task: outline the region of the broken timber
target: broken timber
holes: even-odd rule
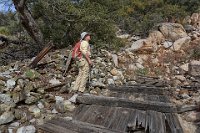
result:
[[[70,65],[72,58],[72,52],[70,52],[70,53],[67,60],[64,73],[63,76],[67,76],[66,75],[68,71],[68,69]]]
[[[180,123],[178,119],[177,113],[181,113],[186,111],[193,110],[197,109],[197,106],[177,106],[170,102],[170,101],[164,92],[168,92],[169,90],[165,88],[152,87],[138,86],[118,87],[114,87],[110,87],[108,88],[111,92],[106,96],[85,95],[81,95],[77,97],[77,102],[79,105],[76,109],[71,119],[57,118],[53,119],[38,127],[44,133],[54,133],[52,132],[62,133],[66,132],[73,133],[111,133],[123,133],[127,132],[132,133],[136,132],[139,133],[184,133]],[[134,96],[143,97],[143,100],[138,101],[134,100]],[[155,90],[156,93],[151,93]],[[144,90],[145,94],[144,92],[140,90]],[[166,93],[167,94],[171,93]]]
[[[51,50],[54,46],[52,42],[50,42],[49,41],[48,46],[45,47],[36,57],[31,63],[29,66],[29,67],[34,68],[36,67],[38,62]]]

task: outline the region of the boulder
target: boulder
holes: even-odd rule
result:
[[[24,126],[19,128],[16,133],[36,133],[36,128],[32,125],[28,125],[30,126]]]
[[[39,98],[34,96],[30,96],[26,98],[25,103],[27,104],[31,104],[36,103],[39,99]]]
[[[8,88],[15,88],[13,87],[17,84],[16,83],[14,79],[9,79],[8,81],[7,79],[6,86]]]
[[[41,112],[39,108],[35,105],[34,105],[30,107],[29,108],[29,112],[31,112],[34,116],[35,117],[40,117],[41,116]]]
[[[189,63],[187,63],[182,65],[181,64],[180,68],[185,71],[188,72],[189,68]]]
[[[111,78],[107,79],[108,86],[109,85],[114,85],[115,84],[114,79]]]
[[[177,40],[176,40],[171,48],[171,49],[175,51],[179,51],[183,45],[184,46],[189,45],[191,41],[191,38],[189,37],[183,37],[185,38],[181,38]]]
[[[9,123],[10,122],[14,120],[14,117],[13,112],[4,112],[0,117],[0,125]]]
[[[9,96],[11,95],[5,94],[0,94],[0,102],[3,103],[8,103],[12,101],[11,97]]]
[[[133,44],[131,46],[130,50],[132,51],[136,51],[141,48],[144,44],[145,39],[140,39],[142,40],[139,40],[135,42],[133,42]]]
[[[158,25],[158,27],[159,31],[163,34],[166,39],[170,41],[174,41],[173,42],[181,38],[186,37],[187,37],[187,34],[185,30],[181,24],[175,23],[162,23]]]
[[[193,13],[191,17],[191,24],[195,26],[195,28],[200,21],[200,13]]]
[[[153,31],[149,34],[149,38],[151,38],[151,42],[153,43],[160,44],[163,42],[164,42],[165,38],[161,32],[159,31]]]
[[[190,62],[189,65],[189,74],[193,76],[200,76],[200,61],[194,60]]]

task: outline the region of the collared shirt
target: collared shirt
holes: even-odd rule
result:
[[[90,46],[88,42],[83,40],[82,42],[81,40],[80,50],[82,53],[86,55],[87,53],[90,57],[91,55]]]

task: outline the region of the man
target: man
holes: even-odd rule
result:
[[[90,67],[91,64],[92,66],[92,62],[90,58],[91,54],[90,49],[89,42],[91,39],[90,34],[86,32],[82,32],[84,33],[81,33],[81,41],[80,48],[81,56],[78,62],[79,69],[79,73],[77,78],[76,79],[75,84],[73,88],[73,91],[78,91],[82,93],[85,91],[86,84],[88,79]]]

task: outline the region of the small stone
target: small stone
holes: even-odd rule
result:
[[[101,82],[96,81],[98,82],[93,82],[92,81],[91,86],[96,87],[105,87],[106,85]]]
[[[110,85],[114,85],[115,84],[113,78],[112,80],[111,78],[107,80],[109,86]]]
[[[78,94],[74,94],[70,99],[67,100],[71,102],[73,103],[76,103],[76,99],[78,96]]]
[[[6,94],[0,94],[0,102],[5,103],[10,103],[12,99],[11,99],[10,95]]]
[[[53,109],[52,112],[53,114],[57,114],[59,112],[55,109]]]
[[[40,117],[41,113],[40,109],[36,106],[35,105],[30,107],[29,108],[29,112],[33,113],[34,117]]]
[[[16,83],[14,79],[9,79],[8,81],[7,79],[6,86],[6,87],[10,89],[11,87],[11,89],[14,88],[15,84],[16,86]]]
[[[4,112],[0,117],[0,125],[9,123],[10,122],[14,120],[14,117],[13,112]]]
[[[6,82],[5,84],[5,81],[0,80],[0,86],[5,86]]]
[[[39,109],[43,109],[44,107],[44,105],[40,102],[38,102],[38,105],[37,105]]]
[[[173,44],[172,42],[167,41],[163,43],[164,48],[166,48],[166,49],[171,47]]]
[[[110,72],[113,76],[117,76],[119,73],[117,69],[115,68],[110,71]]]
[[[33,96],[30,96],[26,98],[25,103],[27,104],[31,104],[37,102],[39,99],[38,98]]]
[[[185,64],[180,66],[181,69],[187,72],[188,72],[189,68],[189,63],[187,63]]]
[[[48,82],[53,85],[57,85],[61,83],[58,79],[52,78],[54,79],[52,79]]]
[[[187,99],[191,97],[187,94],[185,93],[184,93],[180,96],[184,99]]]
[[[120,79],[120,77],[118,76],[113,76],[113,80],[115,81]]]
[[[118,56],[116,54],[112,54],[112,58],[114,63],[117,68],[118,66]]]
[[[182,82],[186,81],[186,78],[182,75],[176,75],[175,78],[176,79],[180,80]]]
[[[60,101],[64,101],[64,98],[60,96],[55,96],[55,98],[56,102]]]
[[[200,68],[199,70],[200,66],[200,61],[194,60],[190,62],[189,65],[189,71],[190,75],[195,76],[200,76]]]
[[[33,125],[29,125],[29,126],[20,127],[17,131],[16,133],[36,133],[36,129]]]

